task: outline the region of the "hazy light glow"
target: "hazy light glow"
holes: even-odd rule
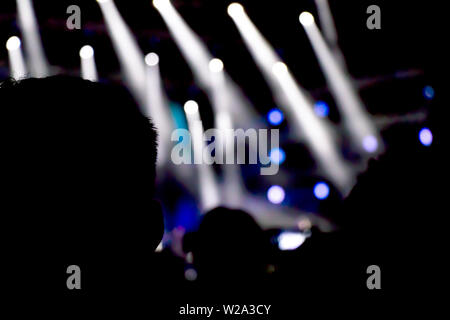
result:
[[[268,114],[268,119],[269,123],[273,125],[277,125],[281,124],[284,119],[284,116],[281,110],[277,109],[272,109]]]
[[[145,56],[145,62],[147,66],[154,66],[158,65],[159,61],[159,56],[155,53],[151,52]]]
[[[364,149],[369,153],[373,153],[377,151],[378,147],[378,142],[376,138],[372,135],[371,135],[364,137],[362,142],[363,146]]]
[[[21,46],[21,42],[19,38],[15,36],[12,36],[7,40],[6,45],[7,50],[12,51],[19,49]]]
[[[423,94],[426,99],[430,100],[434,98],[434,93],[435,95],[433,87],[429,86],[425,86],[423,90]]]
[[[285,192],[283,188],[277,185],[274,185],[269,188],[267,192],[267,197],[270,202],[274,204],[279,204],[283,202],[285,198]]]
[[[314,194],[317,199],[321,200],[325,199],[329,196],[330,190],[328,185],[324,182],[318,182],[314,187]]]
[[[422,145],[426,146],[430,146],[432,144],[433,140],[433,136],[431,130],[427,128],[424,128],[420,130],[419,135],[419,139]]]
[[[294,250],[301,246],[304,242],[306,238],[307,237],[303,234],[299,232],[290,232],[286,231],[281,233],[280,233],[278,237],[278,246],[280,250]]]
[[[228,6],[227,11],[227,12],[231,17],[235,17],[239,15],[244,13],[245,12],[243,7],[241,4],[237,3],[232,3]]]
[[[308,12],[302,12],[299,17],[299,20],[302,25],[306,27],[311,25],[314,24],[314,18],[312,14]]]
[[[311,20],[304,12],[300,16],[301,22],[309,39],[331,91],[332,94],[336,101],[337,106],[343,117],[343,121],[344,125],[351,135],[354,145],[361,154],[370,153],[374,153],[360,144],[366,136],[371,136],[377,140],[377,151],[382,151],[382,142],[378,131],[369,115],[365,109],[361,99],[352,84],[350,75],[341,62],[335,56],[328,46],[313,19]]]
[[[211,72],[216,72],[214,73],[220,72],[222,71],[224,67],[223,63],[220,59],[214,58],[209,63],[209,68]]]
[[[281,164],[285,161],[286,155],[283,149],[279,148],[275,148],[270,151],[270,158],[271,162],[279,164]]]
[[[329,113],[329,107],[327,103],[323,101],[317,101],[314,106],[314,110],[317,116],[318,115],[320,117],[327,117]]]

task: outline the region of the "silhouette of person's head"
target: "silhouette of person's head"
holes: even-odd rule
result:
[[[205,214],[195,238],[193,252],[194,262],[198,269],[200,278],[206,279],[211,279],[216,281],[233,282],[239,281],[244,278],[247,280],[255,279],[259,277],[263,274],[265,265],[265,250],[264,233],[253,218],[247,213],[241,210],[235,210],[222,207],[218,207]]]
[[[18,254],[58,256],[80,264],[96,259],[126,262],[132,265],[152,254],[161,239],[163,231],[162,211],[157,201],[153,200],[156,156],[156,133],[150,121],[142,115],[133,99],[123,87],[109,84],[96,83],[68,76],[55,76],[41,79],[28,79],[17,82],[7,81],[0,87],[0,122],[2,145],[3,179],[2,222],[4,243]]]

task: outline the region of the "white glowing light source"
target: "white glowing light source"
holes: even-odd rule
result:
[[[12,51],[19,49],[21,45],[21,41],[18,37],[14,36],[12,36],[7,40],[6,45],[7,50]]]
[[[149,66],[156,66],[159,62],[159,56],[155,53],[151,52],[145,56],[145,63]]]
[[[327,184],[323,182],[320,182],[316,184],[314,188],[314,195],[315,195],[317,199],[321,200],[326,199],[329,195],[330,190],[328,185]]]
[[[288,68],[286,64],[282,62],[279,61],[275,63],[274,64],[272,68],[273,73],[278,76],[288,72]]]
[[[419,139],[421,143],[425,146],[429,146],[432,144],[433,140],[433,136],[431,131],[427,128],[424,128],[420,130],[419,135]]]
[[[99,3],[105,3],[110,1],[112,0],[95,0]]]
[[[214,58],[209,63],[209,68],[211,72],[213,72],[217,73],[222,71],[224,67],[223,63],[220,59]]]
[[[198,106],[197,102],[193,101],[194,100],[190,100],[186,102],[184,106],[184,111],[185,109],[186,114],[194,114],[198,112]]]
[[[363,143],[363,147],[367,152],[371,153],[375,152],[378,148],[378,142],[375,136],[371,135],[364,137],[363,140],[362,145]]]
[[[270,187],[267,192],[267,197],[270,202],[275,204],[279,204],[283,202],[285,198],[285,192],[283,188],[279,186],[275,185],[271,187]]]
[[[270,155],[269,155],[271,162],[279,164],[282,164],[285,160],[286,156],[284,150],[280,148],[275,148],[270,151]]]
[[[80,50],[79,54],[82,59],[89,59],[93,57],[94,55],[94,51],[92,47],[88,45],[84,45]]]
[[[232,3],[228,6],[227,11],[227,12],[231,17],[235,17],[239,15],[240,14],[244,13],[244,9],[242,5],[238,3]]]
[[[312,25],[314,22],[314,18],[312,14],[308,12],[302,12],[299,17],[299,20],[302,25],[306,27]]]
[[[301,246],[304,242],[306,238],[307,237],[303,234],[299,232],[290,232],[286,231],[281,233],[280,233],[278,237],[278,246],[280,250],[294,250]]]

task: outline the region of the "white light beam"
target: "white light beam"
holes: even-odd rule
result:
[[[299,17],[300,22],[303,26],[313,48],[331,91],[343,116],[344,125],[350,133],[358,151],[362,154],[371,155],[379,153],[383,148],[383,143],[375,126],[364,106],[357,92],[353,86],[349,75],[342,64],[338,62],[326,43],[314,21],[314,17],[308,12],[302,12]]]
[[[125,78],[125,82],[141,106],[145,106],[145,78],[146,80],[145,70],[144,57],[131,31],[124,21],[117,8],[112,0],[97,0],[104,18],[105,22],[115,50],[118,56],[121,67]]]
[[[21,30],[24,42],[27,60],[30,71],[30,75],[34,77],[45,77],[49,75],[49,69],[48,64],[42,44],[41,38],[39,33],[39,29],[31,0],[16,0],[17,5],[19,25]]]
[[[10,69],[10,73],[11,77],[17,80],[23,79],[27,77],[27,72],[25,63],[21,47],[21,42],[19,38],[15,36],[8,38],[6,45],[6,49],[7,47]]]

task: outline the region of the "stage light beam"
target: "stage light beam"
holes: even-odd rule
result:
[[[315,115],[312,101],[305,91],[298,85],[285,63],[281,61],[275,51],[259,31],[250,19],[241,5],[229,7],[229,13],[247,47],[270,87],[277,105],[283,108],[287,119],[293,127],[292,131],[295,139],[306,143],[312,153],[320,168],[339,189],[345,194],[353,185],[355,177],[351,169],[340,154],[335,141],[329,124],[326,120]],[[311,14],[302,15],[302,21],[307,24],[311,23]]]
[[[8,39],[6,43],[6,47],[8,52],[8,56],[10,69],[10,76],[14,79],[18,80],[26,78],[27,72],[25,63],[21,47],[21,41],[17,36],[13,36]]]
[[[87,80],[94,81],[94,82],[98,81],[98,76],[94,55],[94,50],[91,46],[87,45],[86,45],[81,48],[79,53],[81,62],[81,74],[82,78]]]
[[[19,26],[21,30],[24,42],[28,67],[30,71],[30,75],[34,77],[45,77],[49,75],[49,69],[48,64],[43,47],[35,14],[31,0],[16,0],[18,14]]]
[[[158,154],[157,165],[160,167],[167,164],[170,152],[170,148],[171,134],[175,126],[171,116],[168,101],[163,88],[163,83],[159,68],[159,58],[158,54],[152,52],[145,55],[146,77],[146,97],[145,112],[147,116],[151,118],[158,131]]]
[[[343,122],[345,127],[349,132],[356,148],[361,154],[365,154],[370,156],[382,152],[383,148],[383,143],[378,131],[366,110],[361,99],[352,84],[350,76],[345,68],[344,64],[339,62],[326,43],[316,24],[312,15],[308,12],[302,12],[298,18],[303,27],[313,48],[331,91],[335,99],[338,107],[343,116]],[[369,138],[371,147],[375,146],[376,148],[365,148]],[[375,138],[377,143],[372,143]]]
[[[109,0],[97,0],[101,10],[107,29],[112,41],[114,49],[118,57],[121,68],[124,74],[125,82],[141,107],[146,105],[146,77],[144,57],[133,34],[120,14],[113,1]]]
[[[221,199],[215,173],[212,166],[203,162],[203,151],[205,146],[203,125],[200,116],[198,103],[193,100],[189,100],[184,105],[184,109],[188,124],[194,156],[194,165],[196,165],[198,182],[198,188],[201,211],[205,213],[221,204]]]

